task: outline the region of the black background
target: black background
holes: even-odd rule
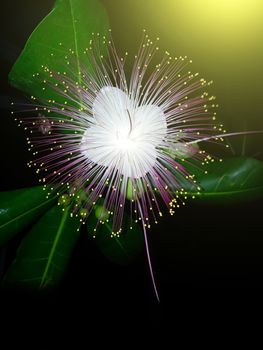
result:
[[[255,320],[252,316],[252,311],[261,312],[261,289],[263,285],[263,269],[262,250],[263,246],[262,223],[262,200],[256,202],[223,207],[200,205],[193,203],[182,209],[172,218],[167,215],[160,224],[152,230],[149,239],[154,268],[161,299],[160,305],[155,299],[144,253],[133,264],[123,267],[108,262],[97,250],[93,242],[83,233],[74,252],[69,269],[61,287],[57,291],[42,295],[33,295],[17,290],[2,291],[0,302],[1,307],[2,335],[6,335],[10,345],[15,340],[29,344],[35,335],[39,341],[35,349],[44,348],[45,343],[49,344],[53,335],[62,346],[69,339],[85,339],[88,343],[95,330],[102,334],[97,340],[103,340],[103,334],[110,329],[116,334],[122,332],[136,339],[143,330],[150,338],[156,334],[150,330],[168,327],[179,337],[182,330],[188,330],[199,326],[203,329],[199,336],[208,332],[219,318],[223,320],[219,327],[223,334],[228,328],[230,332],[234,323],[245,325]],[[25,136],[22,130],[18,129],[10,115],[8,104],[13,97],[19,97],[19,93],[8,85],[7,77],[11,67],[31,32],[51,7],[53,1],[16,1],[6,2],[1,8],[0,92],[1,100],[1,190],[9,190],[37,184],[37,179],[33,173],[26,165],[29,156],[26,150]],[[1,254],[5,270],[15,254],[16,249],[25,232],[22,232],[19,236],[8,244]]]

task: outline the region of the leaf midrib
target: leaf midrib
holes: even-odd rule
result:
[[[55,197],[52,198],[42,203],[37,206],[26,211],[10,220],[0,226],[0,230],[14,221],[18,220],[24,216],[25,216],[47,204],[55,199]]]
[[[44,271],[41,280],[39,288],[41,289],[44,285],[54,256],[57,246],[63,230],[67,218],[68,216],[69,208],[68,206],[65,210],[61,220],[60,224],[56,233],[52,248],[51,249],[49,256],[47,258],[47,263]]]
[[[225,195],[236,194],[246,192],[253,191],[261,189],[262,191],[263,187],[263,186],[256,186],[258,187],[253,187],[246,189],[232,191],[214,192],[208,192],[204,190],[203,192],[190,192],[188,193],[192,195],[203,196],[216,196]]]
[[[73,28],[74,40],[75,52],[77,64],[78,74],[78,83],[81,83],[81,75],[79,74],[80,72],[80,66],[79,57],[78,48],[77,35],[75,21],[74,13],[72,4],[72,0],[69,0],[70,7],[70,11],[71,15]]]

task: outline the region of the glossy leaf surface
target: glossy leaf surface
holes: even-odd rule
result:
[[[33,188],[28,188],[11,191],[1,192],[0,195],[0,245],[4,244],[7,240],[11,239],[14,235],[26,227],[40,216],[53,204],[55,200],[53,197],[47,199],[47,192],[43,191],[43,187],[31,187]]]
[[[222,162],[214,162],[205,167],[207,174],[198,170],[191,168],[192,173],[196,174],[196,178],[201,188],[200,195],[197,194],[193,187],[188,188],[189,193],[207,201],[216,202],[226,204],[238,201],[254,200],[263,196],[263,162],[257,160],[252,158],[238,157],[225,159]]]
[[[43,82],[45,74],[42,66],[47,67],[53,71],[58,72],[66,72],[76,79],[80,70],[81,65],[86,63],[86,56],[83,51],[88,47],[93,32],[96,33],[105,34],[108,28],[108,20],[106,12],[104,8],[99,0],[57,0],[53,9],[41,22],[36,28],[29,38],[21,54],[12,69],[9,75],[9,80],[12,85],[22,91],[39,98],[50,98],[57,97],[55,90],[50,88],[45,90],[39,80],[32,75],[38,73]],[[70,60],[70,66],[66,65]]]
[[[71,218],[69,207],[63,211],[60,207],[56,205],[47,212],[33,227],[23,240],[17,252],[16,259],[5,275],[3,283],[6,285],[15,285],[23,288],[36,289],[42,289],[57,285],[65,273],[66,269],[79,234],[77,230],[79,226],[79,221],[75,218]]]

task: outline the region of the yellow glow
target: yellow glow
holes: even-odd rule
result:
[[[117,45],[125,51],[136,52],[142,35],[142,29],[146,29],[151,38],[160,37],[160,52],[168,50],[172,56],[186,55],[194,61],[190,69],[194,72],[199,72],[202,77],[213,80],[214,84],[209,91],[216,96],[219,104],[218,116],[228,130],[263,130],[263,106],[262,102],[263,60],[263,0],[124,0],[102,0],[110,15],[111,25]],[[250,154],[258,152],[259,144],[262,148],[262,136],[248,137],[249,144],[253,144],[250,150]],[[241,139],[237,138],[230,141],[239,144]]]
[[[245,21],[250,18],[258,11],[261,6],[261,0],[218,0],[220,1],[214,0],[200,0],[198,1],[188,1],[189,5],[191,5],[192,11],[201,10],[202,13],[212,18],[210,19],[225,21],[225,23],[229,22],[232,26],[233,24],[242,23],[245,19]]]
[[[242,49],[248,43],[258,40],[258,37],[262,30],[262,22],[263,0],[186,0],[181,2],[175,1],[169,1],[170,15],[167,10],[167,14],[170,18],[171,22],[181,26],[194,29],[192,33],[192,38],[198,41],[192,40],[194,45],[203,40],[212,40],[218,44],[223,43],[228,48],[234,48],[238,50]],[[172,21],[172,16],[175,17]]]

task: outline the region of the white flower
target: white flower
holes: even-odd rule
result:
[[[119,57],[111,39],[103,38],[103,50],[107,51],[107,55],[102,55],[99,42],[91,40],[90,45],[85,51],[87,59],[87,67],[80,65],[81,70],[70,74],[53,71],[48,67],[43,67],[47,76],[44,80],[45,86],[53,86],[58,96],[57,102],[52,96],[43,107],[37,106],[37,111],[42,110],[48,123],[52,127],[40,137],[33,138],[33,145],[39,148],[34,153],[38,159],[29,163],[38,165],[37,172],[43,172],[42,182],[52,183],[57,192],[68,192],[70,197],[76,199],[71,214],[79,214],[81,222],[86,221],[98,201],[103,201],[104,210],[99,210],[98,225],[110,221],[112,229],[111,236],[119,236],[122,231],[123,215],[126,207],[129,211],[131,219],[130,224],[131,229],[134,222],[142,222],[148,260],[155,292],[158,297],[151,264],[147,240],[146,228],[150,228],[151,222],[157,223],[162,213],[160,202],[164,204],[172,216],[178,207],[185,204],[188,195],[184,186],[200,190],[194,177],[184,166],[184,158],[193,159],[203,165],[213,158],[197,146],[198,142],[213,139],[218,132],[215,123],[214,98],[202,89],[211,84],[185,68],[190,61],[185,57],[172,57],[167,51],[160,63],[150,66],[158,47],[145,35],[135,60],[131,74],[127,75],[125,69],[125,59]],[[37,124],[32,117],[28,122],[28,126],[39,132]],[[96,226],[93,233],[95,238],[97,230]],[[71,61],[66,57],[67,65]],[[224,132],[220,125],[219,132]],[[219,140],[224,141],[219,134]]]
[[[158,153],[158,149],[164,146],[164,141],[167,130],[167,125],[164,113],[156,104],[138,106],[134,100],[130,99],[126,93],[115,87],[108,86],[102,88],[97,95],[93,105],[93,110],[94,122],[85,132],[82,139],[82,153],[89,159],[96,164],[100,165],[112,171],[115,169],[126,178],[140,178],[151,172],[157,161]]]

